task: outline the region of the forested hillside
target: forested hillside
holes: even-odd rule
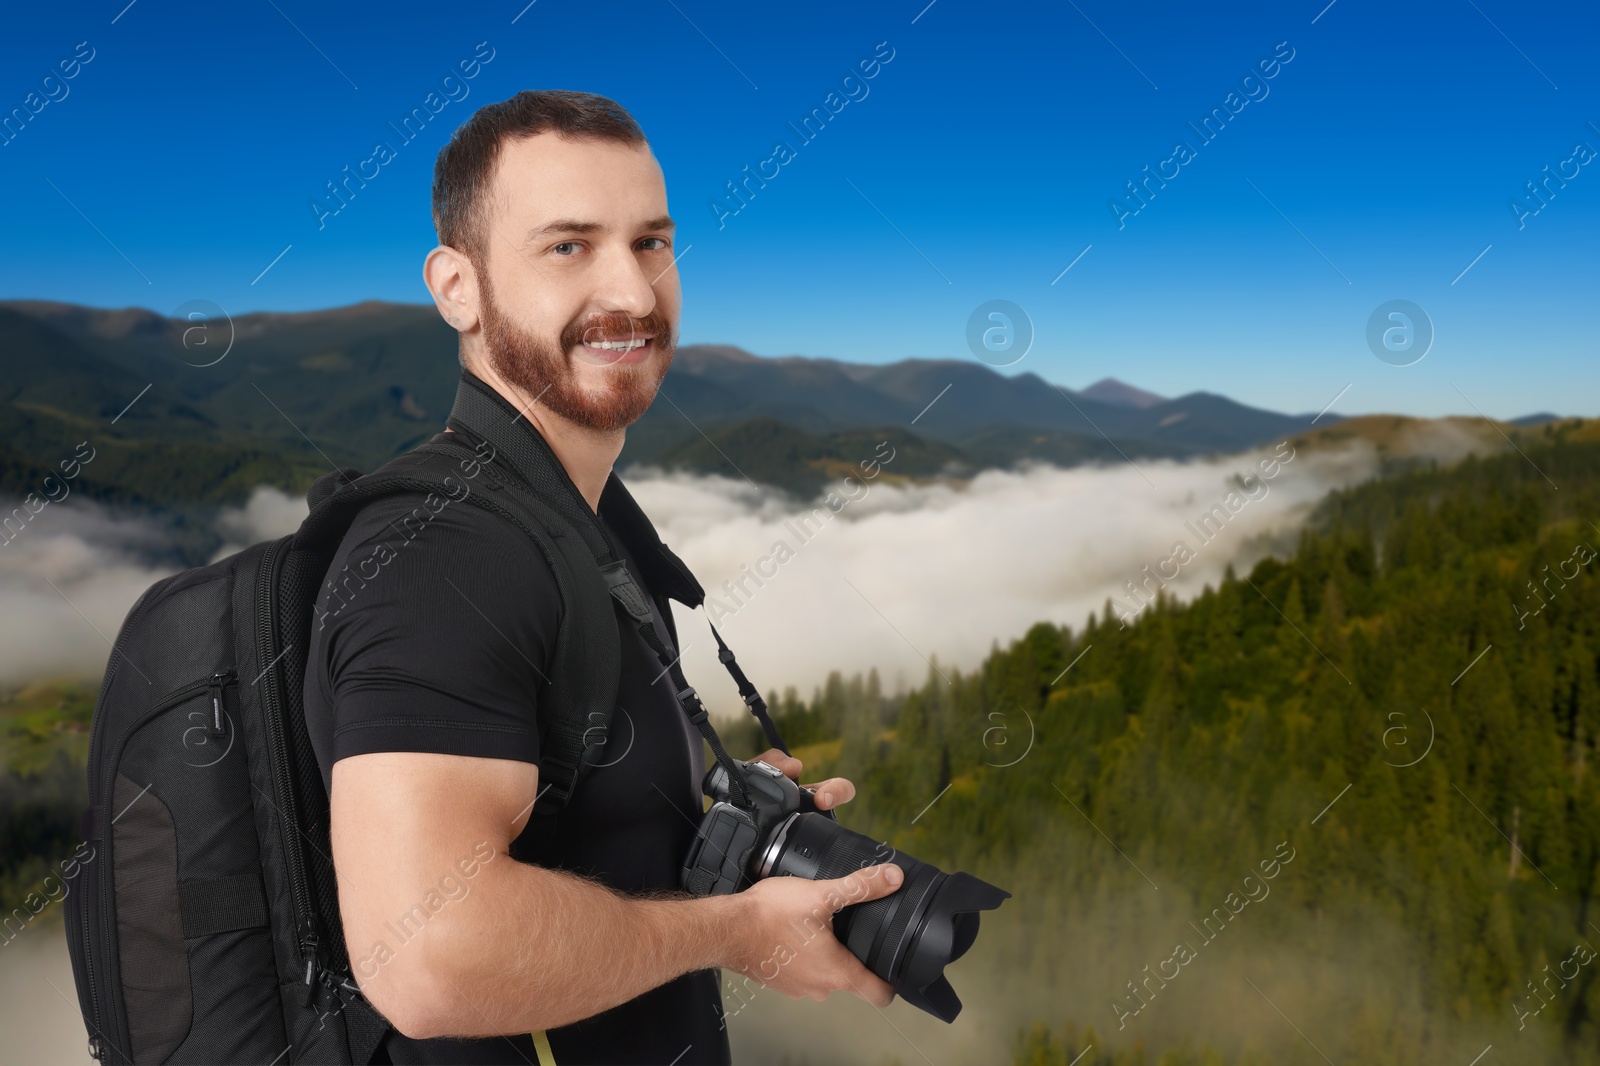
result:
[[[968,675],[935,664],[924,685],[901,700],[883,698],[875,678],[833,679],[810,701],[772,697],[812,779],[840,772],[859,784],[844,823],[946,869],[966,869],[1015,892],[950,976],[963,998],[1012,1015],[1019,1030],[1016,1063],[1066,1063],[1093,1044],[1084,1064],[1281,1062],[1468,1063],[1490,1043],[1508,1062],[1599,1063],[1595,893],[1600,844],[1594,741],[1600,730],[1600,525],[1600,447],[1551,432],[1519,453],[1401,476],[1333,494],[1319,509],[1291,560],[1267,560],[1184,606],[1164,601],[1124,629],[1103,617],[1078,630],[1042,623]],[[763,748],[752,732],[739,747]]]

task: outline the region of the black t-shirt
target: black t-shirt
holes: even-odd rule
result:
[[[337,759],[368,752],[406,751],[539,761],[538,718],[559,620],[559,595],[549,563],[523,531],[472,503],[420,496],[384,497],[363,510],[344,539],[316,607],[304,692],[307,727],[326,784]],[[620,624],[621,656],[617,706],[604,748],[565,810],[553,817],[534,814],[510,851],[515,860],[586,874],[624,892],[678,889],[681,864],[703,810],[699,782],[705,769],[702,744],[679,707],[660,661],[633,627]],[[719,970],[691,972],[599,1015],[544,1033],[556,1064],[726,1064],[732,1060],[722,1018]],[[383,1045],[393,1063],[527,1063],[545,1066],[532,1034],[480,1039],[413,1040],[391,1030]],[[659,603],[651,596],[657,632],[671,653],[677,654]],[[642,571],[623,546],[630,573],[643,585]],[[368,957],[370,946],[351,944],[351,959]]]

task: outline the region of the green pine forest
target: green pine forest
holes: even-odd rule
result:
[[[1600,515],[1600,445],[1556,432],[1538,447],[1373,481],[1325,499],[1288,560],[1266,560],[1184,605],[1163,600],[1123,629],[1110,609],[1077,631],[1043,622],[969,674],[935,666],[921,688],[898,700],[883,697],[876,677],[832,678],[808,703],[791,690],[768,700],[809,781],[840,773],[858,784],[858,796],[840,815],[843,824],[946,870],[964,869],[1014,892],[950,975],[959,994],[1014,1017],[1016,1066],[1238,1066],[1323,1061],[1375,1064],[1468,1063],[1491,1043],[1506,1062],[1600,1063],[1597,878],[1600,873],[1600,792],[1592,766],[1600,723]],[[1265,882],[1257,865],[1285,842],[1294,857]],[[766,748],[751,718],[731,745],[743,751]]]
[[[1584,948],[1599,944],[1600,814],[1594,768],[1600,708],[1600,445],[1559,429],[1522,438],[1522,451],[1403,472],[1330,495],[1313,514],[1290,558],[1267,559],[1185,604],[1163,598],[1123,627],[1108,609],[1078,629],[1043,621],[967,674],[933,662],[921,687],[891,698],[874,675],[831,678],[807,700],[791,689],[768,699],[809,780],[841,773],[859,787],[841,822],[945,870],[966,870],[1014,893],[949,975],[970,1011],[1002,1018],[1013,1039],[1002,1054],[1017,1066],[1259,1066],[1319,1062],[1467,1064],[1492,1043],[1490,1062],[1600,1064],[1600,959]],[[8,913],[76,841],[90,686],[37,685],[0,705],[5,774],[0,786],[0,906]],[[754,753],[768,746],[749,718],[722,727],[730,751]]]

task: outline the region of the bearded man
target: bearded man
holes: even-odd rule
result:
[[[532,817],[540,786],[540,713],[563,616],[553,566],[520,530],[483,508],[442,503],[416,520],[417,500],[400,496],[369,503],[343,539],[317,610],[304,687],[306,722],[330,798],[330,833],[348,956],[364,996],[392,1025],[375,1061],[402,1063],[729,1063],[718,968],[733,968],[793,997],[825,998],[838,989],[885,1007],[894,992],[832,936],[793,937],[837,908],[894,892],[901,871],[887,862],[829,882],[776,876],[732,895],[695,898],[678,891],[680,868],[703,811],[704,752],[644,634],[622,628],[616,714],[594,767],[557,817]],[[607,522],[602,497],[629,426],[647,410],[672,362],[682,298],[663,173],[636,121],[611,99],[569,91],[529,91],[482,108],[457,130],[436,161],[432,210],[439,243],[426,257],[422,275],[441,315],[458,333],[462,373],[487,387],[521,432],[542,438],[590,510]],[[654,631],[670,654],[678,654],[669,609],[630,554],[624,561],[650,599]],[[823,810],[851,800],[855,787],[842,777],[811,785]],[[796,779],[801,764],[773,749],[757,757]],[[456,887],[438,907],[421,905],[447,877]],[[442,431],[477,447],[465,426]],[[518,476],[512,454],[492,458]],[[364,566],[371,580],[340,577]],[[394,546],[372,567],[376,545]]]

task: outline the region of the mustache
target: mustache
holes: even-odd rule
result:
[[[618,339],[649,336],[654,338],[658,350],[670,352],[675,346],[675,339],[672,335],[671,323],[658,307],[642,318],[637,319],[624,314],[603,313],[591,316],[581,322],[570,323],[563,331],[560,338],[562,352],[566,353],[589,340],[601,338]]]

